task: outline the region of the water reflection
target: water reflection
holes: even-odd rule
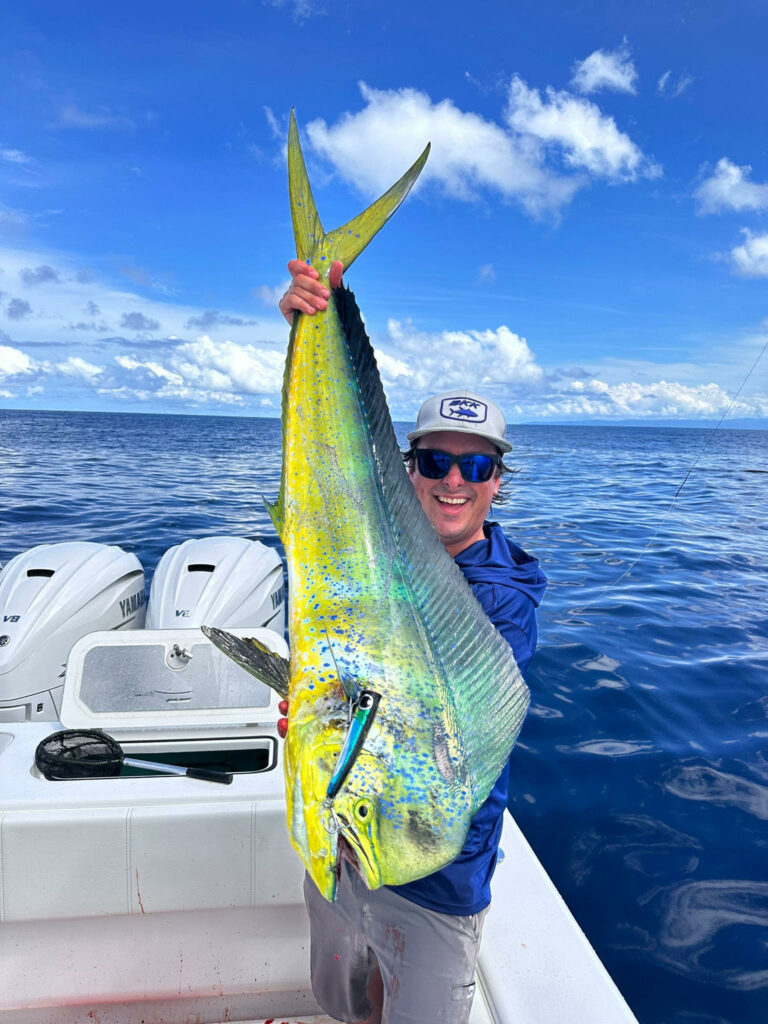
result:
[[[733,806],[762,820],[768,820],[768,787],[738,775],[719,770],[708,764],[685,764],[666,776],[663,781],[663,788],[672,795],[688,800],[703,801],[725,806]],[[742,765],[742,771],[747,771],[746,765]]]
[[[701,844],[693,835],[682,832],[646,815],[616,815],[602,823],[602,829],[589,829],[580,834],[573,844],[570,865],[570,870],[576,883],[582,886],[596,868],[600,869],[615,856],[619,856],[627,868],[648,878],[666,878],[672,869],[677,874],[689,874],[698,867]]]
[[[765,950],[768,945],[768,882],[739,880],[716,879],[686,882],[661,895],[661,924],[659,936],[659,953],[667,964],[677,971],[687,974],[701,974],[704,979],[730,988],[747,991],[768,987],[768,968],[765,964]],[[744,928],[758,930],[751,935],[754,951],[764,951],[754,963],[761,966],[750,969],[730,965],[734,958],[743,962],[747,940]]]
[[[608,739],[587,741],[569,747],[557,746],[558,750],[564,753],[583,753],[606,757],[622,757],[651,752],[654,746],[650,743],[625,740],[612,740]]]

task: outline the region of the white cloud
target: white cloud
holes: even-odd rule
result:
[[[24,352],[12,346],[0,344],[0,380],[7,380],[15,376],[26,374],[33,372],[35,365],[34,361]]]
[[[389,341],[396,351],[384,353],[377,348],[376,354],[385,387],[396,382],[399,386],[425,394],[442,391],[453,386],[465,385],[469,378],[485,386],[501,387],[507,384],[529,384],[542,381],[543,373],[525,339],[503,325],[493,330],[445,331],[434,334],[426,334],[415,329],[412,324],[391,320],[387,323]]]
[[[276,308],[257,316],[239,315],[238,311],[217,311],[215,319],[209,310],[189,305],[182,305],[164,297],[148,298],[101,280],[65,253],[0,246],[0,262],[6,294],[0,305],[0,323],[8,330],[17,324],[23,326],[23,339],[41,345],[66,341],[70,352],[88,357],[87,351],[99,336],[115,338],[128,335],[132,345],[137,334],[162,331],[165,337],[189,338],[193,327],[204,322],[204,330],[214,338],[226,337],[238,343],[269,342],[285,345],[286,325]]]
[[[601,89],[605,89],[636,94],[637,72],[631,59],[629,48],[625,40],[621,47],[613,51],[606,52],[599,49],[590,54],[585,60],[575,63],[573,76],[571,82],[574,88],[581,92],[590,94]]]
[[[753,234],[747,229],[743,229],[745,240],[743,244],[734,248],[730,254],[738,272],[746,276],[755,277],[768,277],[768,234],[758,235]]]
[[[723,156],[718,162],[714,173],[700,185],[695,194],[700,204],[702,212],[711,213],[723,210],[733,210],[738,211],[747,210],[764,211],[768,210],[768,183],[757,184],[748,180],[752,169],[750,165],[738,166]]]
[[[717,420],[731,406],[732,393],[723,385],[733,367],[734,347],[730,342],[722,365],[672,364],[662,366],[646,361],[623,363],[614,359],[587,369],[572,367],[542,367],[527,342],[504,325],[494,330],[445,331],[429,334],[417,330],[411,323],[390,322],[387,336],[376,343],[376,358],[394,418],[411,421],[425,395],[442,392],[453,386],[465,386],[468,379],[495,399],[512,416],[525,420],[641,419],[651,421],[655,418]],[[731,410],[731,416],[768,417],[768,394],[742,395]],[[763,331],[750,341],[744,357],[752,357],[766,343]]]
[[[3,280],[34,293],[34,314],[2,325],[16,337],[0,332],[0,386],[6,399],[33,397],[42,406],[49,397],[90,405],[90,395],[155,408],[228,407],[259,411],[279,408],[287,328],[275,311],[271,319],[249,324],[248,317],[140,298],[82,274],[81,269],[60,253],[20,251],[0,248]],[[744,351],[743,362],[765,343],[765,335],[728,341],[715,365],[711,360],[660,366],[651,362],[608,360],[590,364],[587,369],[543,367],[530,344],[510,327],[425,332],[410,322],[391,321],[385,334],[374,338],[381,375],[396,419],[412,419],[423,396],[472,381],[517,418],[536,420],[606,418],[717,418],[731,401],[723,386]],[[106,335],[102,327],[115,331],[124,311],[138,308],[140,302],[145,316],[161,321],[166,332],[160,338]],[[751,395],[734,406],[733,416],[768,416],[768,395]],[[752,254],[753,273],[768,246],[768,240],[745,233],[744,250]],[[56,279],[45,273],[46,283],[25,285],[19,272],[27,268],[51,267]],[[185,326],[193,321],[210,324],[210,330],[192,340]],[[1,303],[5,309],[11,300],[7,293]]]
[[[326,14],[325,8],[316,0],[262,0],[265,5],[277,8],[288,7],[291,11],[293,20],[300,24],[312,16],[317,16]]]
[[[273,310],[277,308],[279,301],[290,285],[290,279],[281,284],[273,287],[266,285],[257,286],[252,289],[252,293],[256,298],[260,299],[263,304]]]
[[[172,400],[198,404],[206,403],[243,405],[253,396],[267,396],[279,394],[282,387],[284,352],[253,345],[239,345],[230,341],[217,342],[204,335],[194,341],[181,343],[165,354],[144,358],[131,354],[120,354],[113,359],[120,371],[107,389],[101,381],[100,393],[112,393],[121,398]]]
[[[556,212],[589,182],[584,172],[616,182],[657,176],[662,172],[596,105],[582,98],[548,89],[546,103],[516,75],[510,86],[506,126],[490,121],[474,113],[460,110],[449,98],[435,103],[426,93],[414,89],[378,90],[360,82],[365,108],[355,113],[346,113],[332,126],[320,118],[307,125],[307,134],[314,150],[332,163],[338,174],[367,195],[378,195],[391,186],[419,153],[428,139],[432,144],[432,152],[416,187],[432,182],[453,198],[474,202],[488,189],[519,203],[533,216]],[[564,174],[552,159],[559,146],[569,173]]]
[[[280,391],[282,386],[284,359],[284,352],[251,345],[239,345],[229,341],[215,342],[206,334],[196,340],[179,346],[173,356],[172,365],[188,382],[221,390],[226,389],[248,394],[272,394]]]
[[[269,126],[272,133],[273,137],[285,145],[287,140],[287,130],[268,105],[263,108]],[[284,162],[282,153],[280,159],[281,167]]]
[[[376,357],[394,418],[411,420],[423,396],[474,381],[477,387],[495,398],[511,415],[524,420],[615,419],[718,419],[730,406],[731,396],[722,386],[707,380],[701,367],[683,365],[661,368],[651,363],[607,365],[590,371],[565,367],[545,371],[524,339],[504,325],[494,329],[422,333],[410,323],[390,321],[388,333],[377,346]],[[220,406],[277,410],[282,382],[284,350],[212,339],[205,335],[195,340],[154,347],[149,353],[113,353],[101,365],[77,355],[63,360],[36,360],[15,345],[0,345],[0,384],[5,398],[14,398],[13,388],[21,394],[67,393],[66,388],[85,388],[113,400],[164,407]],[[743,397],[733,406],[733,416],[768,416],[768,393]],[[654,376],[671,369],[685,380]],[[752,346],[765,343],[762,336],[752,341]]]
[[[689,75],[685,74],[680,77],[674,88],[672,95],[676,98],[680,96],[693,82],[694,78]]]
[[[182,405],[219,404],[251,406],[275,399],[278,407],[288,327],[274,307],[270,316],[254,317],[175,304],[171,301],[142,298],[103,282],[63,254],[0,247],[0,265],[4,282],[12,282],[17,295],[3,294],[0,303],[0,324],[15,336],[0,331],[0,385],[12,391],[22,383],[43,387],[47,396],[94,389],[100,394],[127,401]],[[204,326],[207,334],[194,341],[189,328]],[[32,302],[18,296],[28,293]],[[155,334],[162,323],[162,335]]]
[[[570,402],[565,396],[561,406],[572,412],[579,410],[586,415],[633,417],[682,417],[686,418],[711,417],[721,415],[731,403],[731,396],[715,383],[692,386],[663,380],[651,383],[623,382],[612,384],[594,379],[572,381],[570,389],[576,397]]]
[[[368,195],[378,195],[388,188],[418,156],[427,141],[432,142],[432,151],[417,186],[432,181],[455,199],[476,200],[484,189],[494,190],[507,199],[519,201],[529,212],[537,214],[558,208],[569,201],[583,182],[563,177],[544,167],[538,147],[516,137],[501,126],[475,114],[461,111],[448,99],[434,104],[427,94],[413,89],[378,91],[361,82],[360,87],[366,107],[358,113],[345,115],[333,126],[319,119],[307,125],[307,133],[314,149],[333,164],[339,175]]]
[[[614,182],[634,181],[639,177],[655,178],[661,174],[661,168],[646,157],[627,135],[618,130],[614,119],[604,114],[590,101],[547,87],[545,101],[538,90],[529,88],[519,76],[513,76],[509,91],[508,121],[515,130],[533,136],[544,143],[561,146],[566,164]]]
[[[659,78],[657,84],[657,94],[660,95],[668,94],[675,98],[679,97],[693,82],[694,78],[687,74],[682,74],[674,85],[667,89],[670,84],[672,74],[671,70],[667,70]]]
[[[101,107],[95,111],[86,111],[75,104],[66,104],[59,112],[58,126],[88,130],[101,128],[116,129],[132,129],[136,126],[131,118],[115,114],[105,107]]]
[[[21,212],[0,204],[0,235],[5,234],[11,234],[24,229],[27,225],[27,217]]]
[[[66,377],[79,378],[88,382],[92,382],[103,373],[102,368],[98,367],[82,358],[77,356],[71,356],[64,362],[57,364],[56,371]]]
[[[31,163],[31,157],[30,157],[18,149],[6,148],[0,148],[0,160],[19,165],[23,165]]]

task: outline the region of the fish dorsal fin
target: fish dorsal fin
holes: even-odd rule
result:
[[[454,559],[449,555],[423,511],[401,457],[371,345],[364,328],[353,294],[344,287],[333,292],[356,376],[362,412],[368,424],[379,482],[390,519],[390,527],[416,611],[423,623],[445,693],[465,760],[474,810],[484,802],[504,765],[525,717],[530,695],[508,644],[490,622]]]
[[[312,264],[322,276],[326,276],[333,260],[342,260],[345,271],[402,203],[421,172],[430,151],[429,143],[415,162],[391,188],[365,210],[346,224],[326,234],[320,220],[310,185],[300,144],[295,115],[292,109],[289,128],[288,149],[289,189],[292,218],[298,258]]]
[[[284,699],[288,699],[289,661],[278,654],[257,639],[252,637],[242,639],[224,630],[214,627],[201,626],[203,633],[214,645],[248,672],[277,692]]]

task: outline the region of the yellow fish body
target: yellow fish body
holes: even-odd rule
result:
[[[495,630],[422,511],[400,456],[372,350],[351,292],[333,291],[325,311],[294,317],[286,363],[283,394],[283,458],[280,494],[270,511],[286,552],[290,611],[290,665],[283,666],[279,690],[288,687],[290,722],[284,756],[288,821],[292,841],[319,890],[331,901],[336,890],[340,835],[350,844],[369,886],[406,883],[445,866],[460,853],[473,815],[487,797],[507,759],[528,707],[528,692],[508,645]],[[406,196],[426,160],[428,148],[398,183],[359,217],[326,235],[317,215],[292,114],[289,141],[289,181],[297,251],[326,281],[332,260],[341,259],[346,269]],[[255,674],[266,680],[269,656],[241,643],[236,650],[217,629],[208,635]]]

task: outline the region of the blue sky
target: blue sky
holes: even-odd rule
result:
[[[347,277],[365,315],[395,419],[411,419],[423,397],[461,384],[485,390],[504,406],[511,422],[718,420],[768,339],[768,133],[765,116],[768,9],[763,0],[724,2],[432,2],[348,3],[335,0],[231,0],[113,4],[6,0],[0,13],[2,107],[0,111],[0,403],[1,407],[277,415],[287,327],[275,310],[292,250],[284,155],[288,113],[295,106],[318,207],[327,229],[348,220],[391,184],[431,140],[433,151],[417,188]],[[768,422],[768,355],[733,405],[732,418]]]

